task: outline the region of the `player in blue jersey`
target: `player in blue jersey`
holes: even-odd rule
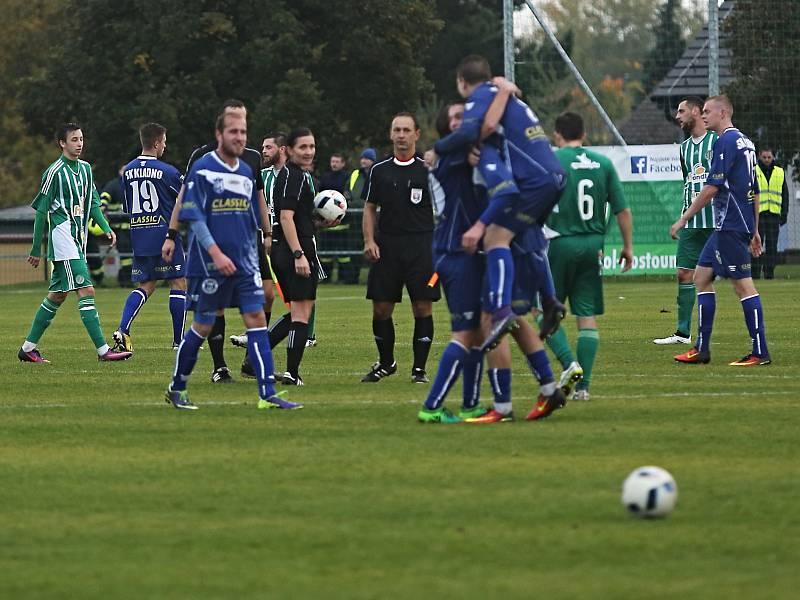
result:
[[[224,112],[218,117],[216,125],[217,149],[196,161],[187,178],[179,219],[190,224],[189,255],[187,266],[189,283],[187,307],[194,311],[194,320],[178,349],[173,379],[166,392],[166,400],[178,409],[197,409],[187,396],[186,385],[195,364],[200,347],[212,330],[218,311],[231,307],[238,307],[247,328],[248,350],[255,368],[259,397],[258,408],[298,409],[303,405],[286,401],[276,394],[274,383],[274,367],[263,306],[265,298],[259,267],[257,244],[257,221],[253,208],[260,200],[250,167],[239,159],[244,150],[247,132],[246,121],[242,115]]]
[[[487,272],[489,281],[493,326],[483,345],[484,350],[490,350],[516,320],[511,307],[511,295],[514,278],[514,266],[510,245],[515,235],[530,227],[541,225],[555,204],[564,182],[564,173],[535,114],[530,107],[517,98],[511,98],[500,120],[503,133],[490,136],[483,145],[478,167],[489,189],[489,204],[478,222],[462,236],[465,248],[473,251],[481,237],[487,250]],[[464,123],[460,129],[435,144],[436,154],[445,154],[475,143],[479,138],[484,117],[498,90],[491,80],[491,72],[486,58],[472,55],[462,60],[457,69],[457,85],[459,93],[467,99]]]
[[[422,422],[456,423],[466,418],[482,416],[488,410],[479,404],[479,394],[483,354],[479,348],[480,342],[481,284],[484,274],[484,257],[475,253],[469,254],[464,251],[461,240],[463,234],[479,217],[486,205],[485,190],[473,184],[473,168],[477,163],[478,154],[467,149],[442,156],[432,167],[429,178],[434,208],[437,219],[433,237],[434,269],[442,284],[450,314],[452,337],[440,358],[437,374],[418,418]],[[437,120],[438,133],[443,137],[460,126],[464,111],[464,101],[459,101],[446,106]],[[443,406],[444,400],[459,376],[463,376],[463,404],[459,415],[455,416]]]
[[[686,353],[676,356],[675,360],[682,363],[710,363],[710,343],[716,305],[713,282],[715,276],[729,278],[741,302],[748,331],[752,340],[751,352],[739,360],[730,363],[731,366],[757,366],[770,364],[771,360],[766,340],[762,305],[751,275],[751,256],[758,257],[761,253],[761,240],[758,232],[759,190],[756,174],[756,154],[753,142],[732,125],[733,106],[726,95],[710,97],[704,105],[702,117],[707,129],[715,131],[719,136],[713,147],[713,156],[709,176],[699,195],[671,228],[672,239],[677,239],[678,233],[695,214],[713,199],[714,231],[702,250],[694,276],[698,299],[698,333],[696,345]]]
[[[145,303],[155,290],[158,281],[166,280],[170,288],[169,305],[173,328],[173,348],[177,348],[183,336],[185,313],[186,282],[184,277],[185,269],[185,259],[181,242],[177,237],[177,231],[168,229],[169,222],[183,178],[176,168],[160,160],[166,148],[167,129],[156,123],[148,123],[140,126],[139,133],[142,150],[140,155],[124,167],[120,179],[123,192],[123,207],[130,219],[130,233],[133,252],[132,281],[140,285],[129,294],[124,306],[118,330],[113,333],[116,350],[134,351],[130,335],[132,323]],[[165,262],[161,256],[162,244],[166,236],[176,241],[172,262]]]
[[[556,382],[542,339],[525,317],[545,298],[551,299],[556,297],[546,251],[547,243],[541,226],[534,226],[522,232],[512,240],[510,249],[512,254],[516,275],[510,296],[515,322],[510,332],[525,357],[531,371],[539,384],[539,395],[533,408],[526,417],[526,420],[537,420],[545,418],[566,404],[566,396]],[[514,420],[511,399],[511,357],[509,344],[504,340],[487,355],[489,381],[494,394],[493,408],[483,415],[467,419],[466,423],[487,424]],[[492,298],[488,276],[484,279],[483,302],[484,317],[483,322],[485,333],[489,334],[492,324],[491,320]]]
[[[254,183],[259,195],[258,207],[254,207],[255,218],[263,225],[263,244],[259,249],[260,264],[262,268],[262,279],[270,279],[269,265],[266,257],[269,253],[271,244],[271,225],[263,191],[264,186],[261,174],[261,155],[258,150],[246,147],[240,159],[248,165],[254,174]],[[208,338],[208,345],[213,362],[212,383],[227,384],[233,381],[224,356],[225,320],[224,311],[220,310],[213,329]],[[220,112],[239,115],[246,120],[248,110],[242,101],[234,99],[224,101]],[[195,161],[216,149],[218,144],[215,140],[195,149],[190,156],[185,172],[187,176]],[[185,183],[178,196],[170,222],[170,228],[177,229],[180,209],[185,188]],[[167,262],[171,260],[175,245],[174,241],[168,237],[163,241],[162,255]]]

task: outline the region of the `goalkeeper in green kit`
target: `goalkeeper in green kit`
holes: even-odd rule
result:
[[[48,228],[48,258],[53,265],[48,294],[36,312],[30,331],[18,353],[19,361],[37,363],[49,363],[38,350],[38,342],[71,290],[77,291],[80,316],[101,361],[115,361],[128,359],[133,353],[112,351],[104,338],[95,304],[94,290],[85,255],[89,218],[94,219],[114,245],[116,238],[100,208],[100,202],[89,163],[79,159],[83,148],[83,136],[80,125],[69,123],[60,127],[55,138],[63,154],[44,172],[39,192],[31,205],[36,211],[32,249],[27,260],[34,268],[39,267],[42,235],[46,224]]]
[[[565,303],[569,298],[570,310],[577,318],[578,334],[576,348],[577,362],[571,349],[563,326],[546,341],[564,368],[559,383],[563,387],[577,383],[571,399],[588,400],[593,367],[599,344],[596,316],[604,313],[602,281],[602,260],[607,221],[606,214],[607,204],[616,218],[623,242],[619,260],[623,273],[631,268],[633,259],[632,240],[632,216],[624,196],[617,172],[609,159],[602,155],[583,148],[584,126],[582,118],[578,114],[566,112],[556,118],[554,142],[559,148],[555,153],[566,174],[567,182],[556,206],[546,221],[546,234],[551,238],[548,253],[557,299]]]

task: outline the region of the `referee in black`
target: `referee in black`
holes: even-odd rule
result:
[[[433,274],[432,238],[434,227],[433,209],[428,184],[428,171],[422,159],[416,156],[416,144],[420,134],[418,122],[412,113],[400,112],[392,119],[390,138],[393,144],[393,156],[373,165],[363,194],[365,202],[363,218],[364,256],[371,264],[368,279],[367,296],[373,303],[373,332],[380,358],[360,381],[376,382],[398,371],[394,355],[395,333],[392,317],[395,304],[401,301],[404,284],[410,297],[415,323],[413,339],[414,360],[410,378],[415,383],[429,382],[425,369],[434,333],[432,302],[440,298],[439,286]]]
[[[311,130],[302,127],[291,130],[286,139],[287,162],[276,177],[273,195],[274,209],[279,216],[279,231],[272,254],[272,263],[283,293],[283,297],[290,305],[290,313],[275,321],[269,332],[270,345],[273,349],[284,339],[288,337],[286,371],[282,377],[282,384],[300,386],[305,384],[298,372],[308,337],[308,322],[314,306],[321,269],[317,256],[314,235],[316,228],[329,227],[335,223],[320,221],[314,214],[314,199],[316,192],[311,174],[316,150],[315,139]]]
[[[272,240],[271,225],[264,194],[264,183],[261,174],[261,152],[247,146],[240,158],[250,167],[254,175],[255,186],[258,191],[258,205],[255,217],[260,226],[258,254],[262,280],[271,280],[272,276],[267,259]],[[207,342],[212,355],[214,367],[211,377],[212,383],[231,383],[233,380],[224,358],[225,324],[224,310],[218,314]],[[162,248],[162,254],[165,260],[171,260],[174,249],[174,241],[178,228],[178,215],[180,211],[185,186],[182,187],[170,220],[168,236]],[[217,148],[217,141],[213,141],[195,149],[191,154],[184,173],[184,177],[188,175],[191,168],[196,161]],[[224,114],[241,114],[246,120],[247,110],[242,100],[230,99],[224,102],[220,112]],[[246,356],[242,368],[242,374],[248,376],[252,370]]]

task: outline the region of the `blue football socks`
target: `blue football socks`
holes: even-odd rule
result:
[[[179,344],[182,338],[185,325],[186,305],[186,291],[174,289],[170,290],[169,299],[169,310],[171,315],[173,328],[173,344]]]
[[[697,296],[698,312],[698,335],[696,347],[699,352],[709,352],[716,305],[715,292],[710,292],[698,292]]]
[[[747,298],[742,299],[741,303],[745,318],[746,324],[752,340],[752,353],[759,357],[765,357],[769,355],[765,333],[762,305],[760,299],[760,295],[756,294]]]
[[[148,299],[147,293],[141,288],[137,288],[130,292],[124,306],[118,329],[129,336],[133,321],[142,307]]]
[[[256,375],[260,399],[267,399],[275,395],[274,362],[269,340],[269,333],[267,327],[261,328],[251,328],[247,330],[248,342],[248,355]]]
[[[469,351],[457,341],[451,340],[443,352],[440,359],[436,376],[425,403],[426,410],[437,410],[443,403],[449,391],[460,375],[464,361],[469,357]]]
[[[464,410],[469,410],[475,408],[478,404],[480,400],[480,388],[483,366],[483,354],[478,347],[472,347],[469,353],[463,364],[462,370],[463,388],[463,397],[462,401]]]
[[[512,288],[514,279],[514,265],[512,255],[510,248],[504,247],[492,248],[487,253],[487,265],[486,269],[489,285],[489,295],[492,312],[496,312],[502,308],[507,307],[511,305]]]
[[[199,335],[191,326],[184,336],[177,352],[176,361],[176,365],[171,386],[172,391],[181,391],[186,389],[188,379],[192,372],[197,360],[199,350],[205,338]]]

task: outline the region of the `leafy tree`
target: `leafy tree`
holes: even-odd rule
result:
[[[445,24],[434,39],[426,65],[426,72],[433,85],[437,97],[447,99],[454,98],[457,94],[455,87],[455,69],[462,58],[469,54],[477,54],[487,57],[494,73],[502,74],[503,70],[503,0],[439,0],[436,4],[436,16]]]
[[[3,10],[5,27],[0,40],[0,147],[4,150],[0,154],[0,207],[14,206],[32,200],[39,177],[48,164],[58,155],[51,136],[32,135],[28,130],[20,102],[16,99],[17,81],[35,65],[32,49],[45,45],[43,30],[56,5],[56,1],[7,0]]]
[[[532,39],[525,42],[519,47],[516,83],[519,87],[527,93],[526,101],[531,104],[544,127],[549,131],[556,117],[570,106],[576,83],[572,74],[565,63],[548,39]],[[574,45],[574,35],[571,29],[562,36],[561,43],[567,54],[572,53]]]
[[[315,131],[321,161],[327,152],[386,137],[391,115],[400,110],[415,109],[431,90],[420,65],[440,24],[433,16],[432,7],[422,0],[395,3],[390,0],[366,0],[360,3],[334,3],[318,0],[276,0],[267,5],[257,0],[176,0],[172,2],[111,3],[104,0],[63,2],[49,32],[49,43],[39,49],[38,64],[22,82],[19,95],[32,131],[43,134],[67,118],[83,123],[87,139],[86,155],[104,176],[113,176],[118,165],[138,151],[135,131],[140,123],[154,119],[170,129],[167,159],[180,165],[194,146],[213,138],[213,118],[225,98],[242,98],[250,109],[250,143],[257,145],[267,129],[308,125]]]
[[[725,43],[731,54],[731,63],[734,79],[724,91],[730,95],[734,105],[734,123],[756,142],[773,146],[783,162],[795,164],[795,173],[800,174],[800,104],[797,98],[796,82],[800,67],[800,14],[791,0],[775,0],[766,8],[763,1],[749,0],[738,0],[732,13],[724,22]]]
[[[644,61],[643,73],[643,80],[644,88],[649,91],[659,83],[681,56],[686,45],[681,28],[676,18],[676,13],[679,6],[678,0],[666,0],[659,12],[654,29],[655,44]]]

